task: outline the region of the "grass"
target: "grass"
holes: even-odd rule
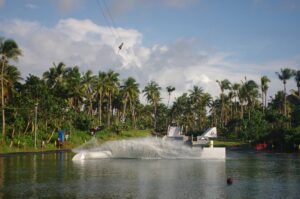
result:
[[[247,143],[241,141],[231,140],[214,140],[214,146],[217,147],[237,147],[246,145]]]
[[[7,153],[28,152],[32,152],[47,151],[65,149],[72,149],[81,145],[89,141],[92,137],[88,132],[75,130],[71,132],[69,138],[62,147],[58,148],[56,144],[57,136],[57,132],[53,137],[49,143],[45,144],[45,146],[41,147],[41,138],[37,142],[38,144],[36,149],[31,137],[24,139],[20,138],[15,140],[12,147],[10,147],[10,141],[6,141],[6,144],[0,145],[0,153]],[[142,137],[151,136],[151,130],[124,130],[118,133],[115,133],[108,130],[102,130],[104,131],[97,132],[95,136],[99,144],[108,141],[126,139]],[[214,147],[234,147],[243,146],[247,144],[247,143],[241,141],[231,140],[214,140]]]
[[[15,139],[13,144],[14,145],[10,146],[10,141],[6,141],[5,144],[0,144],[0,153],[7,153],[28,152],[32,152],[47,151],[65,149],[71,149],[79,146],[90,140],[92,137],[88,132],[75,130],[71,132],[69,137],[62,147],[57,147],[57,133],[53,136],[50,143],[45,144],[42,148],[41,143],[41,139],[38,139],[37,143],[37,148],[35,148],[33,143],[32,138],[25,139],[19,138],[21,139]],[[101,143],[112,140],[116,140],[133,138],[140,137],[145,137],[150,135],[150,130],[128,130],[119,132],[118,134],[107,130],[102,130],[104,131],[97,132],[96,135],[97,140]]]

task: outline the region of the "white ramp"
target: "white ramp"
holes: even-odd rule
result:
[[[168,131],[168,137],[177,137],[182,135],[181,131],[181,127],[175,127],[177,126],[173,127],[175,126],[169,126]]]
[[[217,131],[216,127],[211,127],[213,128],[210,128],[203,133],[200,137],[211,138],[216,138],[217,136]]]

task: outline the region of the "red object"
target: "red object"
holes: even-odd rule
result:
[[[257,144],[256,144],[255,148],[257,149],[255,150],[259,150],[258,151],[267,149],[267,144],[265,143],[259,143]]]

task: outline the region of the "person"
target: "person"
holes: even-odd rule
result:
[[[67,133],[66,131],[65,140],[68,141],[69,135],[68,131]]]

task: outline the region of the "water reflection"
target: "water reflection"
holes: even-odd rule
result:
[[[275,154],[227,151],[227,161],[183,160],[152,160],[130,159],[103,159],[72,162],[73,153],[60,153],[33,155],[23,155],[8,157],[0,157],[0,198],[168,198],[266,198],[298,198],[300,191],[300,155],[292,154]],[[233,183],[230,187],[226,183],[227,176],[232,176]]]
[[[224,197],[225,161],[211,161],[189,160],[149,160],[127,159],[106,159],[102,160],[94,160],[78,162],[74,162],[74,165],[79,172],[80,179],[78,183],[79,188],[78,193],[80,197],[88,194],[95,195],[100,194],[106,196],[111,196],[141,198],[195,198],[200,196],[217,198]]]

